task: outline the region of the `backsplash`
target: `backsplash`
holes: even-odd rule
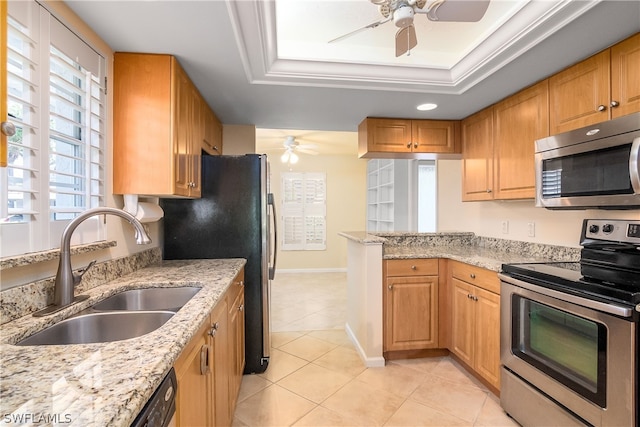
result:
[[[55,278],[51,277],[0,292],[0,325],[34,312],[52,304]],[[76,287],[76,295],[106,283],[124,275],[153,264],[160,263],[162,256],[161,248],[156,247],[125,257],[111,260],[94,265],[83,277],[82,282]]]

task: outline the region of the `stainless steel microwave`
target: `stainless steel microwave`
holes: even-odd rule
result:
[[[535,141],[536,206],[552,209],[636,209],[640,208],[640,112],[608,121]]]

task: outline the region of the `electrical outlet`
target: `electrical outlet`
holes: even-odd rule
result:
[[[509,222],[506,220],[505,220],[501,222],[502,232],[504,234],[508,234],[509,232]]]
[[[527,225],[527,232],[529,237],[535,237],[535,222],[528,222]]]

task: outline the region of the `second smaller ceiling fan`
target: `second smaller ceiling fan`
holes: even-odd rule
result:
[[[300,157],[296,154],[296,150],[302,153],[314,155],[318,154],[317,152],[307,147],[300,145],[295,136],[288,135],[284,140],[283,144],[285,151],[281,157],[281,161],[284,163],[289,163],[294,164],[298,162],[299,158]]]

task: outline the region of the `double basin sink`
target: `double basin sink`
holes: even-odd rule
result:
[[[197,287],[167,287],[163,288],[149,288],[128,290],[118,293],[67,319],[59,322],[17,343],[18,346],[48,345],[80,344],[113,342],[138,337],[156,330],[165,323],[201,289]]]

